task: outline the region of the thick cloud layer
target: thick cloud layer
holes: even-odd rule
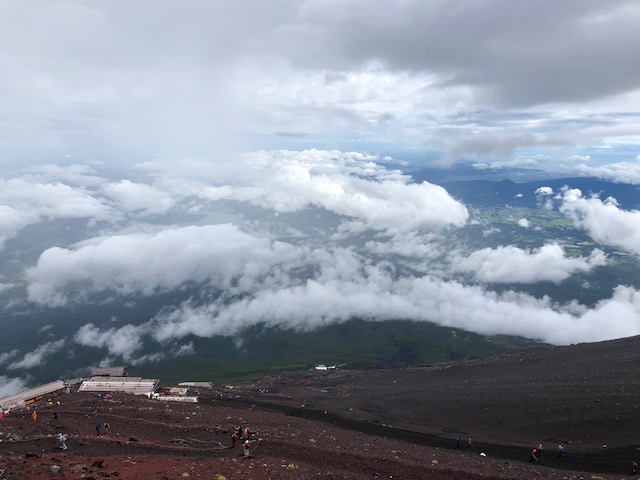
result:
[[[93,193],[97,197],[103,194],[113,197],[120,192],[118,206],[126,213],[139,214],[141,208],[147,215],[163,213],[180,201],[189,201],[188,210],[200,212],[211,202],[231,201],[256,205],[267,211],[291,213],[318,206],[343,222],[340,230],[344,236],[350,231],[376,230],[391,235],[410,232],[437,231],[446,227],[464,225],[468,216],[465,206],[450,197],[443,188],[426,182],[415,184],[399,172],[389,171],[374,163],[375,157],[352,153],[313,151],[299,152],[280,151],[247,154],[223,166],[194,163],[215,179],[213,184],[205,183],[207,177],[192,169],[182,178],[173,176],[162,163],[148,163],[143,166],[145,172],[156,179],[154,186],[126,181],[107,183]],[[43,252],[36,265],[27,272],[29,298],[36,302],[51,305],[64,305],[70,298],[108,290],[123,294],[141,293],[145,295],[174,289],[191,282],[198,284],[206,282],[222,290],[230,288],[230,284],[249,285],[283,262],[297,267],[297,258],[305,255],[306,249],[248,234],[233,224],[156,228],[154,232],[130,232],[93,238],[67,248],[53,247]],[[82,291],[74,292],[71,285],[82,285]]]
[[[84,240],[45,248],[24,277],[29,300],[45,307],[89,303],[96,293],[116,301],[194,287],[202,294],[196,299],[168,306],[154,318],[136,325],[110,326],[87,323],[71,338],[52,340],[29,352],[7,352],[1,357],[9,370],[35,368],[70,341],[109,352],[103,362],[119,358],[133,364],[193,352],[189,336],[239,335],[256,324],[306,330],[356,317],[377,321],[400,318],[433,322],[483,333],[522,335],[558,344],[639,334],[638,294],[632,287],[620,287],[592,308],[575,302],[555,303],[551,296],[539,298],[517,291],[492,292],[492,284],[533,284],[544,281],[560,284],[576,274],[588,274],[608,262],[603,252],[596,248],[587,256],[569,256],[557,242],[529,250],[513,245],[472,249],[452,242],[457,230],[468,227],[468,209],[439,186],[428,183],[415,184],[399,171],[382,168],[379,157],[354,152],[277,150],[233,155],[224,160],[186,159],[180,164],[161,159],[138,163],[131,179],[110,180],[101,175],[101,166],[33,169],[25,176],[4,181],[6,186],[21,186],[24,190],[62,192],[47,202],[44,195],[4,196],[13,207],[40,212],[33,220],[87,218],[86,228],[77,235]],[[634,230],[636,212],[622,212],[614,201],[583,197],[579,191],[566,189],[559,194],[542,185],[536,192],[549,209],[556,206],[597,241],[637,253]],[[72,214],[64,199],[88,199],[87,206]],[[162,354],[148,353],[149,342],[162,344]],[[521,234],[534,229],[520,218]]]
[[[136,327],[128,325],[117,331],[102,330],[92,324],[83,328],[78,335],[84,344],[88,335],[106,338],[126,333],[128,355],[135,354],[135,347],[142,338],[163,343],[193,335],[207,337],[218,335],[235,336],[255,324],[307,330],[356,317],[376,321],[392,318],[434,322],[439,324],[483,333],[519,335],[558,344],[604,340],[640,334],[640,292],[628,287],[618,287],[611,298],[600,302],[595,308],[591,309],[574,304],[554,305],[547,299],[540,300],[510,291],[500,295],[482,289],[427,276],[394,281],[387,273],[370,266],[362,278],[340,279],[332,278],[310,281],[302,285],[263,290],[248,298],[229,305],[217,303],[199,306],[186,303],[174,310],[165,312],[149,322]]]
[[[187,283],[211,283],[212,287],[223,290],[231,288],[233,282],[241,286],[246,284],[251,285],[271,268],[291,256],[293,250],[290,246],[245,234],[232,225],[198,226],[162,230],[155,234],[135,234],[97,238],[83,243],[73,250],[57,248],[50,248],[42,254],[36,266],[27,272],[29,298],[33,301],[54,306],[65,305],[69,295],[75,296],[108,290],[127,295],[136,294],[146,295],[176,289]],[[74,292],[68,285],[81,284],[83,289]]]
[[[182,167],[160,159],[137,166],[138,179],[112,182],[96,176],[94,171],[71,177],[80,185],[90,182],[93,188],[72,187],[112,210],[97,209],[98,215],[112,225],[102,234],[68,246],[47,248],[26,275],[29,299],[42,305],[59,306],[86,301],[94,294],[147,296],[192,285],[212,294],[210,301],[194,300],[168,308],[150,322],[118,328],[87,324],[73,337],[75,342],[108,350],[112,356],[135,362],[154,360],[143,352],[146,341],[157,341],[175,355],[192,347],[180,343],[189,336],[238,335],[256,323],[304,330],[356,317],[379,321],[395,318],[429,321],[480,332],[522,335],[556,343],[596,340],[637,333],[638,315],[635,290],[623,286],[593,309],[574,302],[564,305],[518,292],[492,293],[490,284],[532,284],[542,281],[561,283],[577,273],[588,273],[608,262],[603,252],[595,248],[589,256],[569,257],[557,242],[528,250],[509,245],[473,250],[467,254],[449,247],[449,231],[464,227],[469,215],[465,206],[451,198],[443,188],[427,183],[415,184],[399,172],[380,167],[377,157],[356,153],[311,150],[246,153],[226,161],[187,160]],[[566,189],[560,196],[542,185],[536,193],[550,202],[559,202],[562,211],[603,244],[613,244],[616,238],[630,239],[619,246],[636,253],[633,233],[635,212],[622,212],[614,202],[583,198],[579,191]],[[118,224],[179,213],[183,225],[139,224],[121,228]],[[47,169],[20,181],[47,185],[70,172]],[[29,353],[13,365],[35,365],[51,348]],[[613,328],[603,329],[603,313],[621,312]],[[455,278],[461,274],[484,286],[466,285]],[[605,224],[614,234],[607,236],[595,228]],[[222,210],[227,221],[209,224]],[[242,205],[259,210],[243,210]]]

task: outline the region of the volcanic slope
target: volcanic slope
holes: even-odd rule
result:
[[[13,412],[0,421],[0,478],[25,479],[61,478],[180,479],[365,479],[384,478],[425,479],[474,479],[629,478],[631,461],[638,460],[638,441],[633,430],[637,424],[640,395],[637,391],[638,338],[575,346],[526,349],[493,359],[433,366],[382,370],[307,370],[257,378],[245,383],[200,390],[198,404],[168,403],[116,393],[109,400],[86,393],[62,394],[36,407],[39,418],[32,420],[31,411]],[[230,435],[241,425],[255,430],[251,457],[244,461],[239,446],[232,449]],[[545,465],[528,463],[530,449],[542,442],[546,448],[541,458]],[[67,433],[69,450],[59,451],[53,438],[57,432]],[[95,423],[108,421],[112,426],[109,434],[96,435]],[[554,451],[558,441],[566,444],[566,456],[558,458]],[[48,469],[55,464],[62,468],[54,477]],[[463,442],[459,450],[453,448],[457,436]],[[466,438],[473,438],[473,447],[466,448]]]
[[[269,376],[243,385],[248,397],[283,406],[300,407],[305,403],[304,415],[311,416],[326,412],[345,422],[366,422],[377,434],[392,435],[397,431],[419,433],[410,440],[447,448],[459,436],[463,442],[469,438],[488,453],[507,458],[522,458],[522,453],[541,443],[553,452],[561,442],[571,454],[562,459],[562,463],[549,459],[547,463],[560,466],[597,471],[625,472],[634,458],[640,462],[640,434],[637,428],[640,422],[640,336],[625,339],[560,347],[536,347],[518,350],[496,358],[400,369],[303,371]]]

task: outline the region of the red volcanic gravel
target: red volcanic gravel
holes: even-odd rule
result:
[[[374,370],[303,371],[264,377],[232,388],[201,389],[198,404],[172,403],[117,393],[110,400],[86,393],[61,394],[37,405],[38,419],[33,422],[30,411],[14,412],[0,420],[0,479],[206,479],[210,480],[327,479],[518,479],[573,479],[608,480],[629,478],[631,463],[638,455],[638,406],[640,402],[636,379],[638,339],[582,346],[525,350],[497,359],[429,367]],[[231,448],[231,433],[243,425],[253,430],[251,457],[244,459],[240,445]],[[547,448],[540,458],[545,465],[529,463],[529,451],[541,441]],[[61,431],[68,436],[66,452],[59,449],[54,436]],[[96,423],[110,422],[111,432],[98,436],[95,430]],[[554,454],[558,441],[566,445],[566,456],[560,459]],[[461,449],[453,449],[456,436],[461,437]],[[473,448],[466,448],[467,436],[473,437]],[[57,474],[49,471],[53,465],[61,467]]]

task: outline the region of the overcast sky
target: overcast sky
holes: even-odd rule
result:
[[[237,335],[256,322],[305,329],[352,318],[424,320],[480,332],[520,335],[560,344],[640,334],[640,292],[623,284],[594,307],[537,298],[515,291],[493,292],[492,284],[556,283],[607,264],[607,255],[598,247],[586,256],[568,255],[554,239],[534,250],[506,244],[475,250],[448,243],[448,235],[472,221],[470,209],[437,184],[413,182],[393,166],[395,162],[431,162],[445,167],[467,159],[479,169],[515,167],[547,169],[567,175],[588,175],[640,185],[640,5],[637,1],[387,0],[82,1],[6,0],[0,3],[0,248],[5,268],[0,274],[0,294],[13,299],[22,291],[28,304],[58,308],[89,301],[92,294],[147,296],[195,284],[222,294],[210,302],[173,304],[156,316],[118,329],[88,321],[72,338],[44,340],[37,350],[0,352],[4,383],[15,391],[21,384],[15,370],[38,367],[52,353],[74,343],[108,349],[104,363],[119,358],[132,363],[153,359],[142,355],[143,341],[158,342],[175,354],[193,353],[188,336]],[[571,187],[557,192],[540,183],[539,201],[556,208],[597,243],[640,256],[639,212],[623,210],[613,199],[593,198]],[[34,241],[35,228],[61,224],[65,235]],[[516,218],[513,226],[524,232],[533,227],[527,218]]]
[[[100,2],[40,0],[5,0],[0,6],[0,59],[4,68],[0,81],[0,148],[3,163],[52,162],[93,159],[121,165],[154,157],[216,155],[225,150],[330,148],[375,152],[430,152],[429,158],[449,163],[465,158],[499,166],[518,165],[557,169],[596,168],[611,162],[627,162],[626,169],[637,169],[640,138],[640,64],[640,4],[633,0],[513,1],[452,2],[445,0],[313,0],[219,1],[119,0]]]

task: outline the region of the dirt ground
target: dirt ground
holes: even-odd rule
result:
[[[169,403],[114,392],[113,399],[104,399],[89,393],[61,394],[35,406],[39,418],[32,420],[31,411],[13,412],[0,421],[0,479],[86,478],[153,479],[390,479],[606,479],[639,478],[630,474],[632,460],[640,460],[638,425],[640,402],[637,375],[640,353],[638,338],[596,344],[524,350],[497,359],[432,366],[378,370],[307,370],[268,376],[245,383],[200,390],[198,404]],[[244,459],[240,446],[231,447],[231,433],[241,425],[253,429],[251,457]],[[541,442],[545,447],[539,463],[528,463],[530,450]],[[59,449],[54,438],[59,431],[68,435],[66,452]],[[95,425],[110,422],[111,432],[96,434]],[[562,459],[556,455],[557,443],[563,443],[567,451]],[[461,438],[461,448],[455,449],[455,437]],[[61,467],[59,473],[50,473],[53,465]],[[466,447],[469,436],[473,447]]]

